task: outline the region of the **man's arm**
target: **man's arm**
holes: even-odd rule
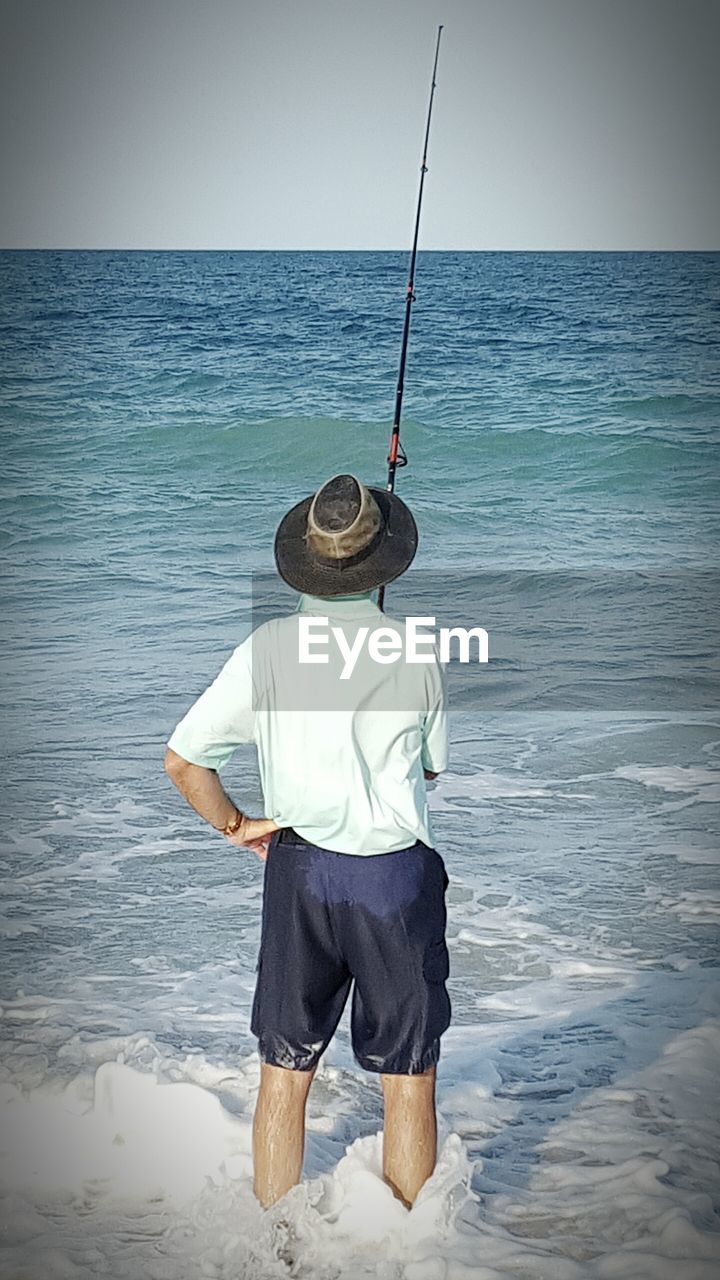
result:
[[[196,701],[172,733],[165,757],[165,771],[189,804],[209,823],[239,847],[251,847],[261,857],[265,857],[269,835],[279,827],[271,818],[253,819],[241,813],[224,790],[217,772],[231,757],[238,745],[252,741],[254,733],[253,692],[251,652],[253,637],[251,636],[236,649],[213,682]],[[237,829],[230,834],[227,829],[237,822]]]
[[[270,834],[279,829],[277,823],[267,818],[253,819],[242,813],[226,793],[215,770],[189,762],[168,747],[166,751],[164,766],[168,776],[193,809],[212,826],[238,847],[251,847],[261,858],[265,858]],[[241,820],[234,834],[227,834],[224,829],[234,824],[239,816]]]
[[[423,722],[421,758],[425,780],[433,780],[447,768],[449,740],[447,699],[447,681],[444,667],[438,659],[435,665],[428,667],[428,708]]]

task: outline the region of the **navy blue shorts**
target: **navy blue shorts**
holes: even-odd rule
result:
[[[449,965],[445,939],[447,875],[441,855],[421,842],[399,851],[381,855],[361,856],[332,852],[302,841],[290,828],[273,835],[265,866],[261,945],[251,1027],[258,1039],[261,1060],[276,1066],[304,1071],[314,1068],[335,1032],[353,983],[351,1028],[354,1056],[365,1070],[393,1074],[418,1074],[430,1069],[439,1059],[440,1037],[450,1023],[451,1009],[446,983]]]

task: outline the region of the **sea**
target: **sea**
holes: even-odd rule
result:
[[[718,647],[720,254],[420,252],[416,271],[397,492],[412,508],[421,536],[415,564],[387,593],[386,607],[487,630],[489,663],[450,663],[451,767],[428,788],[436,845],[446,862],[453,1018],[438,1068],[439,1164],[410,1212],[381,1180],[382,1105],[378,1081],[354,1063],[345,1020],[323,1060],[309,1098],[304,1182],[264,1215],[251,1194],[251,1121],[260,1070],[249,1022],[258,950],[263,864],[212,834],[163,775],[164,746],[175,724],[251,628],[258,599],[292,609],[273,575],[273,531],[286,510],[339,471],[384,486],[407,285],[406,252],[33,252],[0,254],[2,701],[0,1273],[15,1280],[268,1280],[288,1276],[323,1280],[712,1280],[720,1269],[720,989],[718,985],[720,738]],[[263,811],[254,750],[242,747],[224,772],[225,786],[244,809]]]

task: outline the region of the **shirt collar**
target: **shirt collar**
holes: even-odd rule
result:
[[[308,594],[301,594],[296,611],[300,612],[323,616],[352,619],[378,615],[380,611],[374,598],[374,592],[353,594],[328,598],[319,597]]]

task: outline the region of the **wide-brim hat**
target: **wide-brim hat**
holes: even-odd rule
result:
[[[330,479],[314,494],[302,500],[285,515],[277,529],[274,548],[276,564],[281,577],[297,591],[322,597],[366,592],[394,580],[406,570],[414,558],[418,542],[417,526],[410,510],[401,499],[386,490],[365,486],[353,475],[341,474]]]

